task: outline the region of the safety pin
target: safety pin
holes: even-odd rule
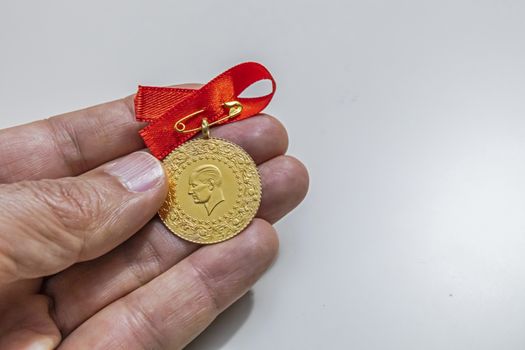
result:
[[[223,108],[224,107],[228,109],[228,115],[208,124],[208,127],[220,123],[225,120],[236,117],[242,113],[243,107],[241,103],[237,101],[228,101],[223,104]],[[202,109],[185,116],[177,121],[174,126],[175,130],[180,133],[190,133],[198,131],[202,129],[202,126],[188,130],[186,130],[186,124],[183,122],[205,111],[205,109]]]

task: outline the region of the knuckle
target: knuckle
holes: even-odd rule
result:
[[[218,295],[215,290],[214,285],[214,280],[212,276],[202,267],[197,263],[189,261],[189,264],[193,271],[196,283],[195,291],[197,292],[198,296],[194,301],[199,303],[200,311],[207,315],[215,315],[222,311],[222,306]]]
[[[163,269],[163,259],[161,254],[155,245],[150,240],[146,239],[143,243],[141,250],[137,253],[135,250],[131,249],[123,251],[130,272],[137,282],[139,286],[142,286],[149,282],[153,277],[161,274]]]
[[[83,155],[83,152],[74,128],[73,128],[64,120],[68,120],[60,117],[53,117],[44,120],[50,131],[51,139],[54,144],[58,154],[59,154],[64,161],[65,165],[69,167],[72,173],[77,173],[87,168],[86,165],[86,160]]]
[[[92,184],[86,181],[82,181],[78,179],[71,178],[57,181],[50,180],[38,181],[36,186],[30,186],[34,198],[43,205],[45,209],[62,229],[73,234],[91,230],[96,223],[95,219],[100,217],[103,200],[103,194]]]
[[[53,273],[55,268],[55,262],[65,266],[83,257],[87,238],[91,236],[85,233],[96,232],[100,224],[100,218],[104,219],[102,209],[104,194],[95,187],[93,183],[74,178],[55,180],[24,181],[4,186],[0,192],[6,194],[0,200],[0,280],[5,281],[15,276],[27,278],[34,276],[34,269],[48,273]],[[36,257],[29,259],[25,258],[27,253],[35,253]]]
[[[15,279],[18,274],[18,269],[19,263],[15,260],[16,255],[9,251],[9,245],[4,243],[0,241],[1,242],[0,247],[0,281],[5,283],[6,282],[8,283]]]
[[[9,211],[9,209],[1,199],[0,202],[0,211],[3,215],[0,215],[0,282],[10,282],[17,273],[18,263],[16,257],[15,250],[10,237],[12,233],[11,227],[13,223],[12,216]],[[0,185],[0,189],[4,190],[7,185]]]
[[[129,333],[137,343],[141,345],[141,348],[148,349],[162,349],[166,348],[166,344],[164,342],[164,337],[159,328],[161,328],[152,316],[150,310],[142,304],[140,300],[134,300],[132,305],[123,301],[121,303],[124,309],[123,314],[127,316],[127,318],[123,324],[128,329]]]

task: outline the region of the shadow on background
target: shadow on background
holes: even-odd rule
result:
[[[206,350],[219,349],[226,344],[231,338],[241,327],[247,319],[253,308],[254,302],[253,291],[248,291],[247,293],[215,319],[213,323],[199,336],[184,349],[189,350]]]

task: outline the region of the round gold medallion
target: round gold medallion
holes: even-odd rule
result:
[[[251,222],[259,207],[261,199],[261,181],[255,163],[247,153],[239,146],[223,139],[211,138],[189,141],[172,151],[163,161],[169,180],[169,191],[165,202],[159,211],[159,216],[167,227],[176,235],[186,240],[201,244],[208,244],[220,242],[231,238],[239,233]]]

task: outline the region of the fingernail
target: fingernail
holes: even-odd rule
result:
[[[151,155],[144,152],[136,152],[125,157],[119,159],[108,166],[108,170],[106,172],[115,177],[131,192],[145,192],[157,186],[163,181],[164,173],[161,163]]]

